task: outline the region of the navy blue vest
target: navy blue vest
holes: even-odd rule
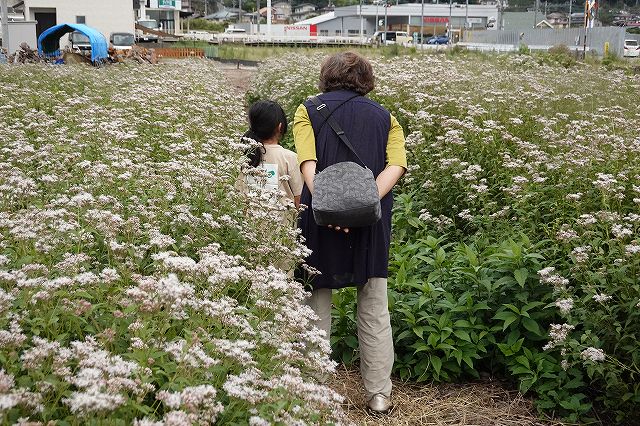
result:
[[[299,225],[308,247],[313,251],[307,259],[307,263],[322,273],[311,277],[300,271],[299,277],[310,281],[313,288],[338,288],[364,285],[370,277],[379,277],[386,278],[388,274],[388,261],[391,227],[391,213],[393,197],[390,192],[381,200],[382,212],[382,219],[373,226],[351,229],[349,233],[339,232],[316,224],[310,207],[300,215]],[[356,93],[349,91],[332,91],[318,96],[344,131],[361,159],[376,177],[386,166],[386,148],[391,124],[390,113],[377,103],[365,97],[359,96],[350,100]],[[346,161],[359,162],[339,138],[309,100],[305,104],[315,135],[318,172],[335,163]],[[301,197],[301,203],[311,207],[313,202],[311,194],[305,184]]]

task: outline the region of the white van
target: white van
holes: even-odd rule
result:
[[[626,57],[639,57],[640,55],[640,46],[638,40],[631,39],[628,39],[624,40],[624,51],[623,56]]]
[[[223,42],[244,42],[248,37],[246,30],[241,28],[229,27],[222,33],[216,35],[217,40]]]
[[[206,31],[198,30],[191,30],[183,35],[183,39],[189,40],[208,41],[212,40],[213,36],[214,35]]]
[[[373,44],[384,44],[388,45],[393,44],[405,44],[413,42],[413,38],[405,31],[376,31],[371,38],[370,41]]]

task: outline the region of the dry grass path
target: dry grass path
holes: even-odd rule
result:
[[[366,411],[361,379],[357,370],[340,367],[328,384],[336,391],[345,397],[344,407],[349,417],[356,425],[413,426],[449,425],[480,426],[535,426],[562,425],[557,422],[539,420],[531,401],[523,397],[516,391],[507,390],[501,383],[489,380],[477,383],[457,384],[425,384],[407,383],[394,379],[394,388],[393,395],[394,409],[389,415],[373,417]],[[250,87],[252,78],[259,71],[254,67],[246,67],[229,64],[219,63],[218,67],[222,70],[229,84],[242,97]]]
[[[406,383],[394,378],[394,385],[392,399],[395,407],[388,416],[372,416],[365,409],[364,393],[360,376],[357,370],[340,367],[328,384],[336,391],[345,397],[344,408],[351,420],[357,425],[412,426],[450,425],[479,426],[539,426],[562,425],[558,422],[539,420],[531,401],[516,391],[507,390],[503,384],[490,380],[475,383],[455,384],[428,384]]]

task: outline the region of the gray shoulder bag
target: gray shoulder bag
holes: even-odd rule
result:
[[[312,209],[315,221],[319,225],[325,226],[330,225],[344,227],[362,227],[374,225],[380,219],[382,215],[378,189],[373,173],[360,158],[342,129],[333,117],[327,110],[327,105],[320,102],[319,98],[314,96],[310,100],[339,138],[356,157],[360,164],[348,161],[334,164],[319,172],[314,178],[314,192],[312,198]]]

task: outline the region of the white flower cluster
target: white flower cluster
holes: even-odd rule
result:
[[[612,299],[613,298],[611,295],[601,294],[594,294],[592,297],[594,301],[598,302],[599,303],[603,303],[608,301]]]
[[[554,348],[563,344],[567,340],[569,333],[576,327],[566,323],[564,324],[551,324],[549,334],[551,339],[542,349],[547,350]]]
[[[543,284],[549,284],[559,289],[565,288],[569,284],[569,280],[563,277],[556,273],[554,267],[547,267],[538,271],[538,273],[540,280]]]
[[[555,302],[555,306],[558,307],[559,310],[562,315],[568,315],[573,307],[574,306],[574,302],[572,298],[568,298],[564,299],[560,299]]]
[[[265,191],[243,194],[236,189],[236,179],[246,160],[240,137],[244,127],[242,99],[227,89],[216,66],[204,61],[188,61],[150,67],[108,67],[103,69],[42,66],[3,68],[0,83],[0,269],[0,359],[9,360],[0,371],[0,419],[9,409],[19,413],[23,425],[44,408],[53,421],[74,417],[80,422],[162,425],[212,424],[224,413],[247,424],[257,408],[225,393],[223,385],[244,372],[259,369],[261,374],[255,386],[270,394],[266,400],[256,400],[256,404],[298,401],[296,410],[261,415],[268,424],[344,423],[340,400],[329,388],[305,381],[316,372],[331,372],[335,367],[323,334],[312,326],[313,312],[302,304],[307,292],[286,273],[309,253],[293,224],[296,208],[273,204]],[[139,415],[145,405],[149,415]]]
[[[594,362],[601,362],[605,360],[605,354],[603,350],[601,349],[596,348],[592,347],[587,348],[581,352],[581,355],[582,359]]]

